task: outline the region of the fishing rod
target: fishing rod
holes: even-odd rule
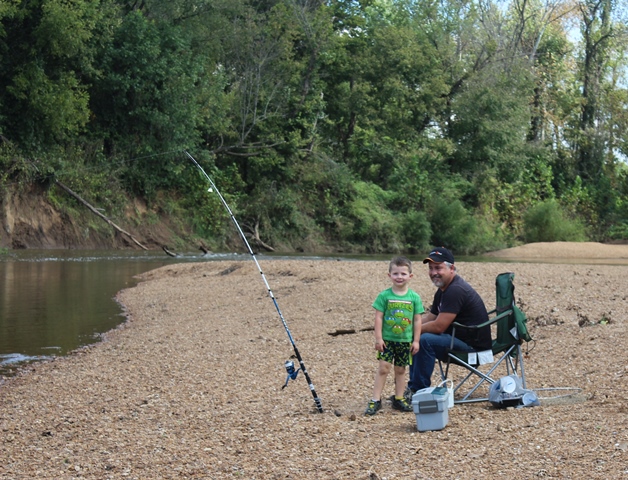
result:
[[[318,412],[323,413],[321,401],[316,392],[298,349],[273,293],[259,263],[246,237],[229,206],[211,178],[189,152],[185,151],[184,152],[201,172],[208,181],[211,187],[208,191],[210,192],[215,191],[230,217],[247,249],[255,263],[260,273],[269,295],[273,303],[294,350],[294,355],[300,364],[300,369],[295,370],[292,361],[285,362],[285,367],[288,375],[284,389],[290,379],[295,380],[299,370],[302,371],[307,382],[314,399]]]

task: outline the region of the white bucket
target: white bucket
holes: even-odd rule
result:
[[[446,386],[446,387],[448,391],[448,409],[450,409],[454,407],[454,396],[453,381],[450,379],[446,379],[439,384],[439,388],[441,386]]]
[[[506,393],[512,393],[516,390],[517,386],[517,384],[515,380],[512,376],[507,376],[500,379],[502,391]]]
[[[536,393],[532,392],[528,392],[523,395],[522,399],[522,403],[524,407],[536,406],[540,405],[540,403],[536,394]]]

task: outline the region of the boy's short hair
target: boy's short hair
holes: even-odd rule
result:
[[[394,265],[400,267],[404,266],[408,267],[409,274],[410,273],[412,273],[412,263],[407,257],[403,256],[397,256],[392,259],[389,264],[389,273],[392,269]]]

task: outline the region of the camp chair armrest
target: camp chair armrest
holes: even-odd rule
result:
[[[456,328],[461,328],[469,330],[475,330],[489,326],[496,322],[505,316],[509,315],[513,313],[512,309],[507,309],[494,317],[485,322],[481,324],[475,325],[466,325],[455,322],[452,323],[454,330],[454,332]],[[495,311],[494,309],[492,312],[487,312],[490,314]]]
[[[495,316],[487,321],[477,325],[466,325],[456,322],[452,323],[452,336],[451,340],[450,349],[453,349],[454,341],[456,337],[456,329],[460,328],[467,330],[478,330],[487,326],[490,326],[498,321],[504,317],[509,315],[513,313],[513,309],[508,309],[503,311],[498,315]],[[489,314],[492,312],[488,312]]]

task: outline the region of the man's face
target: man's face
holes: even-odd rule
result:
[[[454,274],[454,266],[449,266],[444,263],[439,263],[429,262],[429,276],[433,284],[438,288],[442,288],[448,285],[452,279]]]

